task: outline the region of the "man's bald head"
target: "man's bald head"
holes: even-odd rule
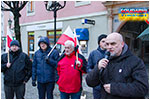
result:
[[[114,33],[109,34],[106,39],[106,43],[107,47],[106,47],[109,52],[110,50],[111,56],[119,56],[122,52],[123,46],[124,48],[124,43],[122,35],[116,32],[112,32]]]
[[[118,41],[123,42],[123,38],[122,35],[116,32],[114,32],[110,34],[107,36],[107,39],[111,39],[109,38],[114,39]]]

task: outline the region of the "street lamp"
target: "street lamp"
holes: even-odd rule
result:
[[[58,1],[43,1],[45,2],[45,6],[47,11],[53,11],[54,13],[54,44],[56,44],[56,23],[57,11],[65,7],[66,3],[66,2],[65,0],[62,6]]]
[[[12,20],[9,18],[8,22],[9,28],[10,30],[11,28]]]

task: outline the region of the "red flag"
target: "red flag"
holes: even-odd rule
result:
[[[70,40],[74,42],[74,36],[72,31],[69,25],[67,28],[61,36],[57,42],[57,44],[61,44],[64,45],[64,43],[68,40]]]
[[[10,43],[13,39],[11,33],[11,29],[10,31],[9,27],[7,27],[7,35],[6,42],[7,40],[6,45],[6,50],[7,52],[10,47]]]

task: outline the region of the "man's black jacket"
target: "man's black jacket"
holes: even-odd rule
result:
[[[110,91],[111,92],[110,94],[105,91],[103,87],[102,86],[101,93],[101,98],[109,99],[113,99],[118,98],[118,99],[135,98],[145,98],[143,97],[147,94],[149,86],[148,85],[148,76],[146,72],[145,66],[142,60],[132,54],[129,49],[124,53],[124,54],[116,58],[110,59],[109,62],[104,71],[102,74],[102,76],[99,76],[99,70],[97,66],[89,73],[88,74],[86,78],[86,83],[87,81],[88,86],[94,87],[98,85],[99,85],[100,81],[103,84],[111,84]],[[100,78],[101,77],[101,80]]]
[[[31,62],[29,57],[25,53],[21,52],[21,50],[16,51],[18,52],[12,52],[12,50],[9,54],[10,60],[11,65],[10,68],[7,68],[6,65],[8,61],[7,56],[8,54],[6,53],[1,56],[1,72],[5,73],[4,74],[4,84],[8,86],[18,86],[22,84],[24,83],[22,82],[27,82],[30,78],[32,74],[32,62]]]

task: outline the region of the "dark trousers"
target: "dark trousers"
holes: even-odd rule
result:
[[[38,88],[37,86],[38,89],[39,99],[45,99],[46,94],[47,95],[47,99],[53,99],[53,92],[55,84],[54,82],[43,83],[39,83],[38,81]]]
[[[14,99],[14,94],[16,94],[16,99],[24,99],[25,91],[25,84],[23,84],[17,87],[11,87],[4,85],[5,97],[7,99]]]
[[[61,99],[69,99],[71,96],[71,99],[80,99],[81,93],[81,91],[80,91],[76,93],[70,93],[60,92]]]
[[[93,88],[93,95],[94,99],[100,99],[101,97],[101,86],[99,85]]]

